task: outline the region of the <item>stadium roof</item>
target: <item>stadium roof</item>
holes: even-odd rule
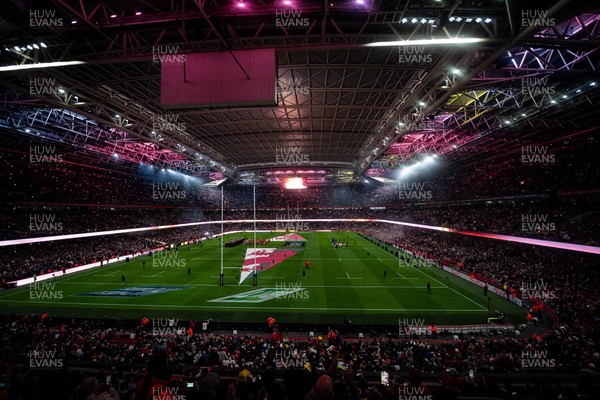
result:
[[[456,1],[366,0],[319,1],[305,0],[158,0],[154,1],[80,0],[25,1],[11,0],[0,5],[0,57],[1,91],[0,129],[13,146],[40,143],[56,144],[68,150],[65,158],[80,163],[124,168],[141,162],[213,179],[227,178],[246,184],[278,182],[282,175],[306,175],[312,183],[352,182],[361,176],[390,177],[395,170],[434,153],[451,165],[469,166],[511,153],[520,153],[522,146],[555,143],[592,132],[599,126],[599,78],[600,13],[591,1],[547,1],[518,2],[491,0]],[[160,102],[161,66],[152,55],[157,46],[175,46],[183,54],[206,52],[272,48],[276,50],[278,86],[277,106],[168,110]],[[156,131],[156,117],[171,114],[177,117],[178,129]],[[287,164],[276,157],[279,150],[292,147],[303,155],[301,161]],[[28,66],[69,61],[75,65],[5,70],[10,66]],[[40,96],[35,86],[54,85],[57,91]],[[447,39],[478,39],[474,44],[445,44]],[[298,24],[280,23],[283,18],[297,18]]]

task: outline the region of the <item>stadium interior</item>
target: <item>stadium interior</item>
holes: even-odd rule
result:
[[[0,400],[196,400],[391,400],[589,400],[597,398],[600,382],[600,2],[586,0],[2,0],[0,12]]]

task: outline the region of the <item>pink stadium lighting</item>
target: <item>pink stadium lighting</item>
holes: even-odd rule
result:
[[[142,13],[138,11],[138,12],[135,13],[136,16],[140,16]]]
[[[245,6],[245,4],[241,1],[237,3],[237,7],[240,8],[244,8]]]
[[[469,236],[474,236],[513,242],[530,244],[540,246],[594,254],[600,254],[600,247],[594,246],[576,244],[565,242],[560,242],[537,239],[480,232],[464,231],[451,228],[379,219],[318,219],[297,219],[301,222],[374,222],[413,227],[450,233],[454,233]],[[0,247],[31,243],[38,243],[52,241],[101,236],[136,232],[140,232],[176,228],[181,227],[205,225],[213,224],[219,221],[202,221],[172,225],[155,226],[96,232],[89,232],[63,235],[35,237],[19,239],[4,240],[0,240]],[[254,223],[254,220],[226,220],[225,224]],[[256,221],[262,223],[269,223],[278,222],[278,219],[261,219]]]
[[[286,5],[292,5],[292,1],[290,0],[285,0],[283,3]]]
[[[110,14],[110,18],[115,18],[118,16],[116,14],[112,14],[111,16]]]

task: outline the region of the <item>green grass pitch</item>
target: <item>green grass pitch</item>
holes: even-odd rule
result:
[[[239,285],[238,280],[246,249],[244,245],[224,249],[225,285],[219,286],[220,260],[220,239],[215,238],[198,245],[181,246],[177,254],[178,266],[153,263],[153,256],[138,257],[128,262],[121,262],[37,283],[37,287],[28,285],[0,293],[0,307],[4,313],[40,313],[46,311],[55,316],[67,317],[148,318],[211,319],[227,322],[264,322],[271,314],[281,323],[324,323],[341,324],[346,317],[354,324],[374,324],[397,325],[399,319],[415,319],[439,325],[454,324],[485,324],[496,309],[508,314],[510,323],[523,323],[527,311],[490,292],[490,306],[481,288],[434,267],[418,269],[408,265],[389,252],[351,232],[300,232],[308,242],[298,253],[258,275],[258,286],[253,286],[251,277]],[[184,289],[136,297],[102,297],[85,295],[89,293],[137,287],[185,288]],[[261,301],[246,293],[261,289],[261,293],[285,295]],[[349,243],[349,248],[333,248],[330,238]],[[253,233],[227,235],[225,241],[244,236],[251,238]],[[283,233],[259,233],[256,238],[271,238]],[[282,243],[272,242],[258,247],[281,247]],[[310,260],[310,269],[302,276],[306,260]],[[428,281],[433,289],[430,295],[425,291]],[[126,276],[125,285],[121,281],[121,274]],[[297,293],[284,292],[292,287]]]

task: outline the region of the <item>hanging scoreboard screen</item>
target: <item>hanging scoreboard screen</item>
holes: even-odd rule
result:
[[[275,49],[259,49],[257,50],[243,50],[186,54],[184,60],[176,60],[164,58],[161,64],[161,105],[168,109],[209,109],[229,107],[250,107],[277,106],[277,100],[276,94],[277,68]]]

